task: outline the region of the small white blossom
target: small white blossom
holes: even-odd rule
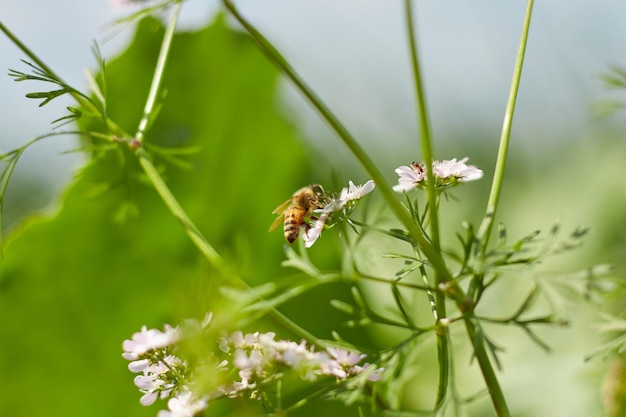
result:
[[[150,366],[151,361],[148,359],[144,359],[135,361],[129,363],[128,367],[131,372],[135,373],[144,371],[144,370]]]
[[[351,181],[349,181],[349,187],[344,187],[341,192],[338,200],[339,204],[338,210],[342,208],[346,204],[351,201],[357,200],[361,198],[370,192],[375,188],[375,184],[373,180],[368,180],[364,185],[357,186]]]
[[[459,161],[455,158],[451,160],[437,161],[433,161],[433,171],[436,177],[443,179],[454,178],[460,181],[470,181],[482,178],[483,174],[482,170],[479,169],[474,166],[469,166],[464,163],[470,158],[466,157]]]
[[[393,186],[393,191],[400,192],[409,191],[414,188],[418,186],[425,178],[425,172],[421,165],[414,163],[412,163],[410,167],[408,166],[404,166],[398,167],[395,171],[399,176],[399,181],[397,185]]]
[[[373,180],[369,180],[365,184],[356,186],[352,181],[349,181],[349,186],[343,188],[338,198],[330,200],[321,211],[317,211],[319,217],[314,220],[311,227],[307,229],[303,236],[306,248],[310,248],[320,236],[330,215],[334,212],[338,212],[351,202],[358,200],[370,192],[375,188],[375,184]]]
[[[158,397],[158,392],[156,391],[149,391],[144,394],[140,399],[140,403],[144,406],[149,406],[153,404],[156,400]]]
[[[207,399],[196,399],[191,391],[184,391],[176,397],[172,398],[168,401],[168,406],[169,410],[160,410],[156,417],[193,417],[206,409],[208,405]]]
[[[328,347],[326,350],[337,362],[343,366],[351,366],[355,365],[367,356],[364,354],[360,354],[342,349],[332,347]]]
[[[323,360],[320,365],[320,370],[321,374],[335,377],[339,379],[344,379],[348,377],[348,374],[338,362],[327,355],[325,355]]]
[[[369,374],[367,380],[374,382],[382,380],[382,375],[381,375],[385,368],[377,368]],[[372,365],[367,363],[362,366],[356,365],[352,368],[352,374],[357,375],[364,372],[367,372]]]
[[[325,226],[326,221],[329,217],[330,211],[324,210],[317,219],[313,221],[313,226],[305,232],[303,238],[305,242],[305,247],[310,248],[315,242],[319,237]]]
[[[125,340],[123,343],[123,348],[125,352],[122,355],[125,359],[133,361],[138,359],[144,354],[150,351],[166,347],[176,343],[179,339],[179,333],[177,329],[165,324],[165,331],[162,332],[156,329],[148,329],[144,325],[140,332],[134,333],[131,340]]]
[[[348,351],[346,350],[332,347],[328,347],[326,350],[329,355],[328,360],[322,364],[322,371],[324,374],[334,376],[340,379],[344,379],[351,375],[355,375],[361,372],[356,370],[356,366],[360,361],[366,357],[366,355]]]
[[[436,161],[432,161],[432,170],[436,185],[441,187],[453,184],[457,181],[462,182],[472,181],[482,178],[483,171],[472,165],[466,165],[467,157],[459,161],[455,158],[450,160]],[[426,170],[423,162],[418,164],[414,162],[409,166],[404,166],[398,167],[395,171],[399,177],[397,185],[393,186],[394,191],[399,192],[407,192],[423,184],[426,179]]]

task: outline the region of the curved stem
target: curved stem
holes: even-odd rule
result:
[[[174,216],[181,224],[191,240],[210,263],[221,272],[231,272],[225,261],[219,254],[210,244],[187,215],[167,186],[158,172],[146,154],[142,147],[137,150],[137,157],[142,168],[167,207]]]
[[[513,74],[502,129],[494,176],[488,201],[485,215],[477,234],[477,238],[479,243],[477,247],[478,252],[481,256],[485,254],[493,223],[497,209],[502,186],[510,138],[512,123],[521,76],[529,30],[534,0],[528,0],[524,21]]]

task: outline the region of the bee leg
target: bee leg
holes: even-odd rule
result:
[[[304,231],[304,235],[308,237],[308,232],[311,228],[311,225],[309,223],[305,222],[303,223]],[[313,217],[310,218],[313,219]]]

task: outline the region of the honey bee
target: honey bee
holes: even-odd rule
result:
[[[294,193],[292,197],[277,207],[271,214],[279,214],[270,227],[269,231],[273,231],[282,223],[284,223],[283,229],[285,238],[289,243],[293,243],[297,238],[303,225],[308,230],[309,226],[306,220],[313,218],[312,214],[315,209],[323,208],[326,201],[326,197],[322,186],[318,184],[302,188]]]

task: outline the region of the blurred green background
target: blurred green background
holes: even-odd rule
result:
[[[191,316],[201,317],[215,299],[216,289],[211,284],[212,271],[135,167],[110,154],[90,167],[70,185],[52,186],[42,178],[46,162],[26,159],[9,188],[4,215],[8,240],[0,269],[0,416],[49,415],[156,415],[157,407],[143,407],[121,354],[121,342],[144,324],[153,328]],[[198,146],[200,150],[186,158],[191,167],[184,170],[157,159],[171,188],[200,229],[252,286],[277,279],[293,279],[290,271],[279,267],[284,257],[282,234],[267,232],[273,208],[301,185],[317,181],[336,191],[350,179],[360,184],[368,179],[331,134],[287,86],[250,41],[221,16],[207,27],[198,26],[176,36],[164,83],[168,96],[147,140],[163,147]],[[544,264],[546,271],[575,271],[592,264],[611,263],[622,277],[626,271],[626,181],[621,174],[626,158],[623,116],[593,121],[589,109],[591,100],[582,104],[587,114],[569,102],[551,102],[549,92],[561,83],[572,90],[589,88],[596,81],[570,78],[564,70],[562,78],[548,78],[539,98],[536,86],[523,81],[499,220],[506,224],[513,239],[537,229],[547,231],[558,217],[566,231],[582,224],[593,229],[583,248]],[[504,347],[502,383],[515,416],[602,416],[601,386],[610,361],[582,361],[603,339],[594,327],[598,312],[584,303],[568,305],[572,326],[540,332],[554,350],[547,355],[515,329],[497,329],[497,341]],[[462,220],[479,223],[488,191],[510,71],[504,70],[487,92],[455,73],[454,85],[476,99],[474,106],[492,109],[476,121],[466,103],[455,103],[455,90],[428,83],[430,73],[426,63],[427,91],[434,97],[433,116],[438,158],[465,157],[486,171],[486,179],[454,191],[459,200],[444,204],[444,240],[451,247]],[[394,182],[393,168],[420,158],[414,131],[400,121],[412,117],[412,103],[399,100],[389,109],[367,104],[368,91],[391,85],[384,95],[396,91],[388,81],[341,88],[325,78],[344,60],[366,64],[380,45],[363,40],[364,47],[347,56],[330,49],[328,62],[318,59],[313,70],[295,61],[296,68],[309,75],[322,95],[339,104],[338,111]],[[113,119],[131,132],[140,117],[163,31],[158,21],[150,20],[127,32],[130,44],[119,56],[106,57],[109,110]],[[288,303],[281,310],[319,337],[328,337],[342,316],[327,305],[331,298],[349,299],[348,285],[332,285]],[[426,408],[431,404],[434,366],[432,339],[424,343],[404,381],[402,401],[406,408]],[[503,57],[485,54],[483,49],[447,51],[460,63],[473,61],[488,74],[495,58],[512,67],[519,25],[516,20]],[[464,369],[471,359],[461,330],[455,336],[463,395],[480,388],[480,376]],[[366,346],[387,346],[399,337],[396,332],[340,330],[342,335]],[[337,266],[339,242],[329,232],[311,250],[312,257],[323,266]],[[370,239],[362,246],[372,269],[389,276],[395,265],[376,257],[391,244],[383,239]],[[491,301],[493,310],[505,312],[525,295],[514,281]],[[304,408],[301,415],[346,414],[340,404],[330,403]],[[542,47],[531,38],[527,70],[530,79],[543,68],[533,51]],[[382,309],[390,295],[378,287],[363,289]],[[426,58],[435,45],[445,45],[445,39],[429,40],[427,23],[421,33]],[[58,116],[64,110],[58,102],[37,110],[29,103],[30,111]],[[3,151],[30,137],[15,132],[0,143]],[[608,298],[601,307],[608,312],[621,312],[624,299]],[[471,406],[471,416],[492,415],[487,400]],[[367,77],[390,78],[384,67],[377,63]],[[389,123],[368,121],[368,114],[381,110]],[[387,214],[374,194],[371,212]],[[550,14],[536,7],[537,26]],[[279,38],[278,46],[294,47],[291,38]],[[3,66],[21,70],[19,61],[3,62]],[[35,86],[20,84],[20,94],[36,90]],[[521,6],[508,10],[521,22]],[[557,116],[570,111],[570,126]],[[598,73],[609,63],[595,59]],[[41,56],[61,59],[47,48]],[[399,88],[411,89],[408,77]],[[49,46],[63,52],[67,44]],[[393,48],[406,48],[399,38]],[[233,413],[217,408],[214,415]],[[80,146],[69,141],[66,150]],[[6,76],[2,88],[13,82]]]

